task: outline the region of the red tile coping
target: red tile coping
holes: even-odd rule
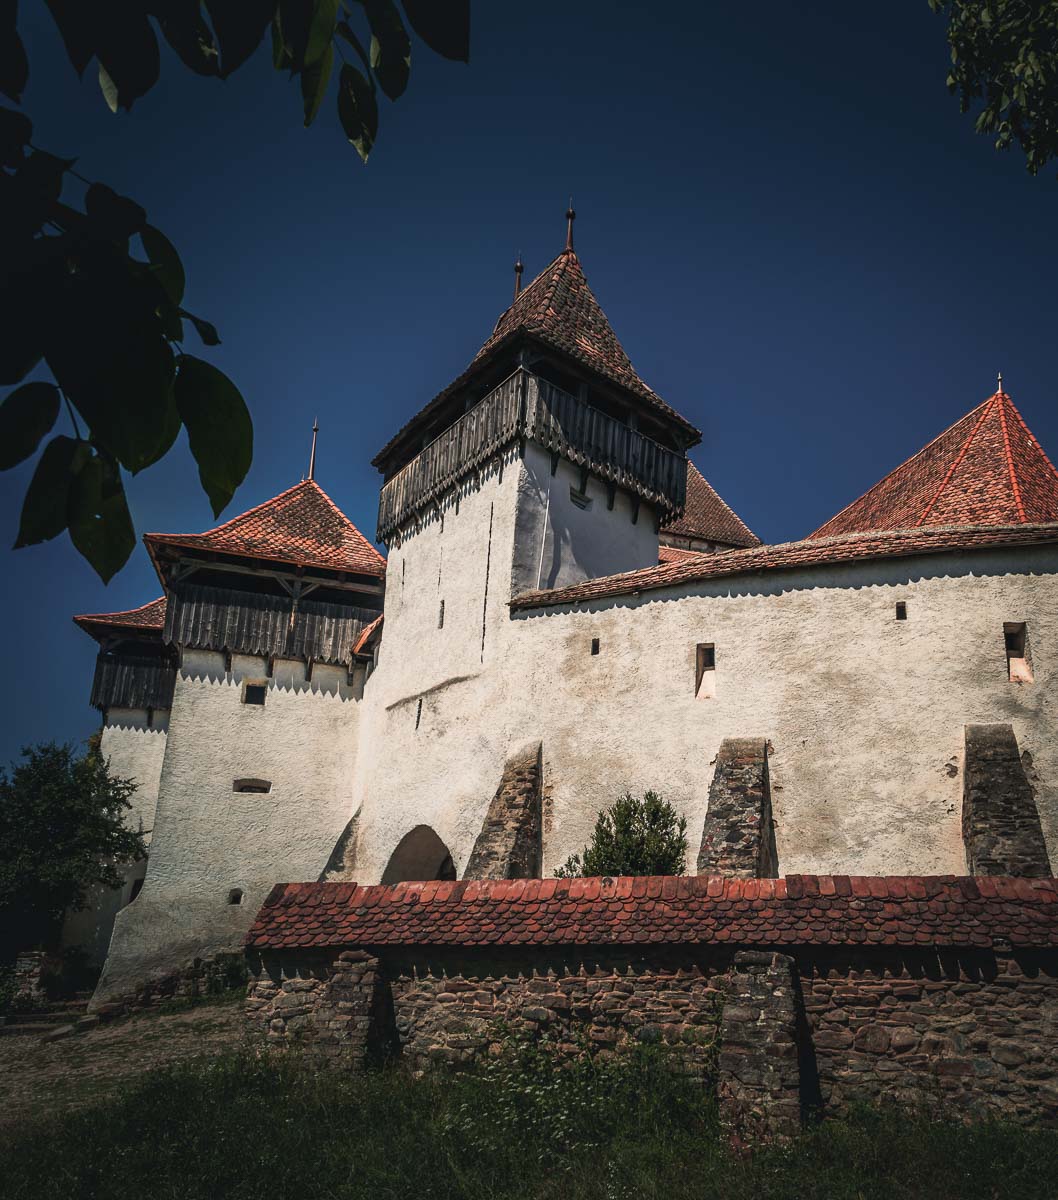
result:
[[[515,610],[590,602],[611,597],[685,585],[721,577],[888,558],[1058,542],[1058,521],[1036,525],[924,528],[858,534],[704,554],[630,572],[596,578],[562,588],[527,592],[513,598],[509,606]]]
[[[149,632],[154,631],[161,632],[164,628],[167,598],[163,596],[135,609],[105,614],[86,614],[74,616],[73,621],[82,629],[98,640],[108,632],[124,629]]]
[[[1058,946],[1058,880],[944,876],[870,877],[792,875],[782,879],[748,880],[714,876],[462,881],[363,886],[353,883],[279,883],[266,899],[246,939],[247,947],[263,950],[365,946],[633,945],[652,943],[770,945],[783,944],[993,948]]]
[[[741,548],[761,545],[760,540],[724,501],[692,462],[687,461],[686,503],[682,515],[663,524],[662,531],[677,536],[694,537],[732,547]]]
[[[1058,521],[1058,474],[1006,392],[997,391],[809,536],[818,538],[858,531],[946,525],[1006,525]]]
[[[157,567],[159,550],[167,545],[244,557],[266,559],[287,564],[328,569],[380,577],[385,574],[386,560],[361,533],[314,480],[304,480],[269,500],[209,531],[197,534],[146,534],[144,540]]]

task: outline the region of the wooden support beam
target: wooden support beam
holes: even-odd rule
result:
[[[612,511],[615,505],[616,487],[612,482],[608,482],[606,486],[607,494],[607,509]]]

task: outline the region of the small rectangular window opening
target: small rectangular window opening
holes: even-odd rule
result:
[[[905,621],[907,618],[907,603],[902,601],[895,604],[895,616],[897,621]]]
[[[589,510],[592,505],[592,500],[583,492],[571,486],[570,489],[570,499],[573,504],[580,509],[585,510]]]
[[[1004,639],[1009,681],[1023,683],[1034,681],[1027,637],[1027,627],[1024,622],[1018,623],[1004,623]]]
[[[438,627],[440,629],[444,627],[445,611],[445,603],[444,599],[441,599],[439,604]]]
[[[233,783],[233,792],[240,793],[245,793],[266,794],[270,792],[271,786],[270,781],[254,778],[245,778],[243,779],[235,779]]]
[[[591,639],[591,648],[590,653],[594,656],[599,654],[600,650],[600,640],[597,636]]]
[[[244,687],[243,702],[246,704],[264,706],[266,699],[267,688],[265,684],[255,683],[246,683]]]
[[[715,697],[715,645],[711,643],[703,643],[696,646],[696,676],[695,693],[696,697],[705,698]]]

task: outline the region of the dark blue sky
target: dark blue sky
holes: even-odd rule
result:
[[[224,519],[297,482],[306,468],[312,416],[321,420],[318,480],[369,537],[373,532],[379,479],[368,462],[393,431],[465,366],[510,298],[513,256],[521,249],[530,279],[561,249],[567,194],[576,196],[577,246],[590,283],[643,378],[706,433],[693,457],[722,495],[766,542],[807,534],[993,390],[996,370],[1047,451],[1058,453],[1054,375],[1058,181],[1029,177],[1017,154],[998,155],[947,95],[944,26],[923,0],[894,4],[645,5],[601,0],[477,3],[473,4],[472,65],[447,64],[416,43],[410,89],[395,106],[384,101],[379,142],[367,168],[343,139],[329,98],[314,128],[302,129],[297,88],[272,71],[266,49],[225,83],[194,78],[166,52],[161,83],[130,114],[110,115],[90,71],[78,82],[41,4],[20,5],[32,66],[26,101],[40,146],[79,158],[78,170],[137,199],[180,249],[188,275],[187,305],[219,326],[224,345],[206,353],[239,383],[257,427],[254,466]],[[98,719],[87,706],[95,645],[69,622],[72,613],[132,608],[160,592],[144,550],[105,588],[63,538],[40,548],[0,552],[9,673],[0,725],[0,763],[29,741],[84,738]],[[214,524],[183,437],[165,461],[128,484],[137,531],[199,531]],[[30,466],[0,476],[0,536],[11,545]]]

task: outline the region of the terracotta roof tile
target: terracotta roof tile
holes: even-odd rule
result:
[[[988,948],[997,943],[1023,947],[1058,946],[1058,880],[992,880],[996,895],[982,900],[977,880],[966,877],[863,877],[791,876],[775,882],[699,876],[677,878],[558,880],[534,887],[534,881],[491,881],[359,886],[332,883],[280,884],[268,896],[245,940],[256,949],[407,945],[625,945],[644,941],[701,944],[724,941],[746,945],[769,945],[777,943],[902,945],[914,941],[935,946]]]
[[[353,648],[353,654],[364,654],[381,637],[384,615],[380,615],[363,629]]]
[[[704,554],[620,574],[592,579],[559,589],[526,592],[509,601],[512,610],[591,602],[609,597],[682,586],[721,577],[850,562],[950,552],[1058,542],[1058,521],[1044,524],[1021,524],[1003,527],[971,526],[909,529],[852,534],[840,537],[813,538],[791,543]]]
[[[166,608],[166,597],[162,596],[136,609],[106,614],[86,614],[73,617],[73,621],[86,632],[98,639],[108,631],[124,629],[150,632],[154,631],[161,632],[164,628]]]
[[[372,459],[372,465],[384,470],[389,453],[401,443],[410,432],[438,411],[453,392],[467,383],[478,370],[521,336],[531,337],[566,354],[603,377],[637,395],[664,418],[681,426],[693,445],[702,439],[700,431],[672,408],[640,379],[588,284],[576,253],[566,249],[534,279],[499,317],[492,333],[476,354],[469,367],[408,421]]]
[[[659,545],[658,556],[659,565],[671,563],[682,563],[694,561],[698,561],[702,555],[709,552],[670,547],[663,544]]]
[[[1058,521],[1058,473],[1023,421],[1008,394],[998,391],[966,415],[809,536],[818,538],[853,532],[930,526],[1035,524]]]
[[[266,559],[289,564],[378,576],[385,573],[385,559],[313,480],[305,480],[263,503],[211,530],[198,534],[148,534],[143,538],[154,558],[157,549],[168,545],[246,557]]]
[[[686,500],[683,515],[662,525],[662,531],[677,536],[693,537],[738,548],[760,545],[760,540],[721,498],[692,462],[688,460]]]

